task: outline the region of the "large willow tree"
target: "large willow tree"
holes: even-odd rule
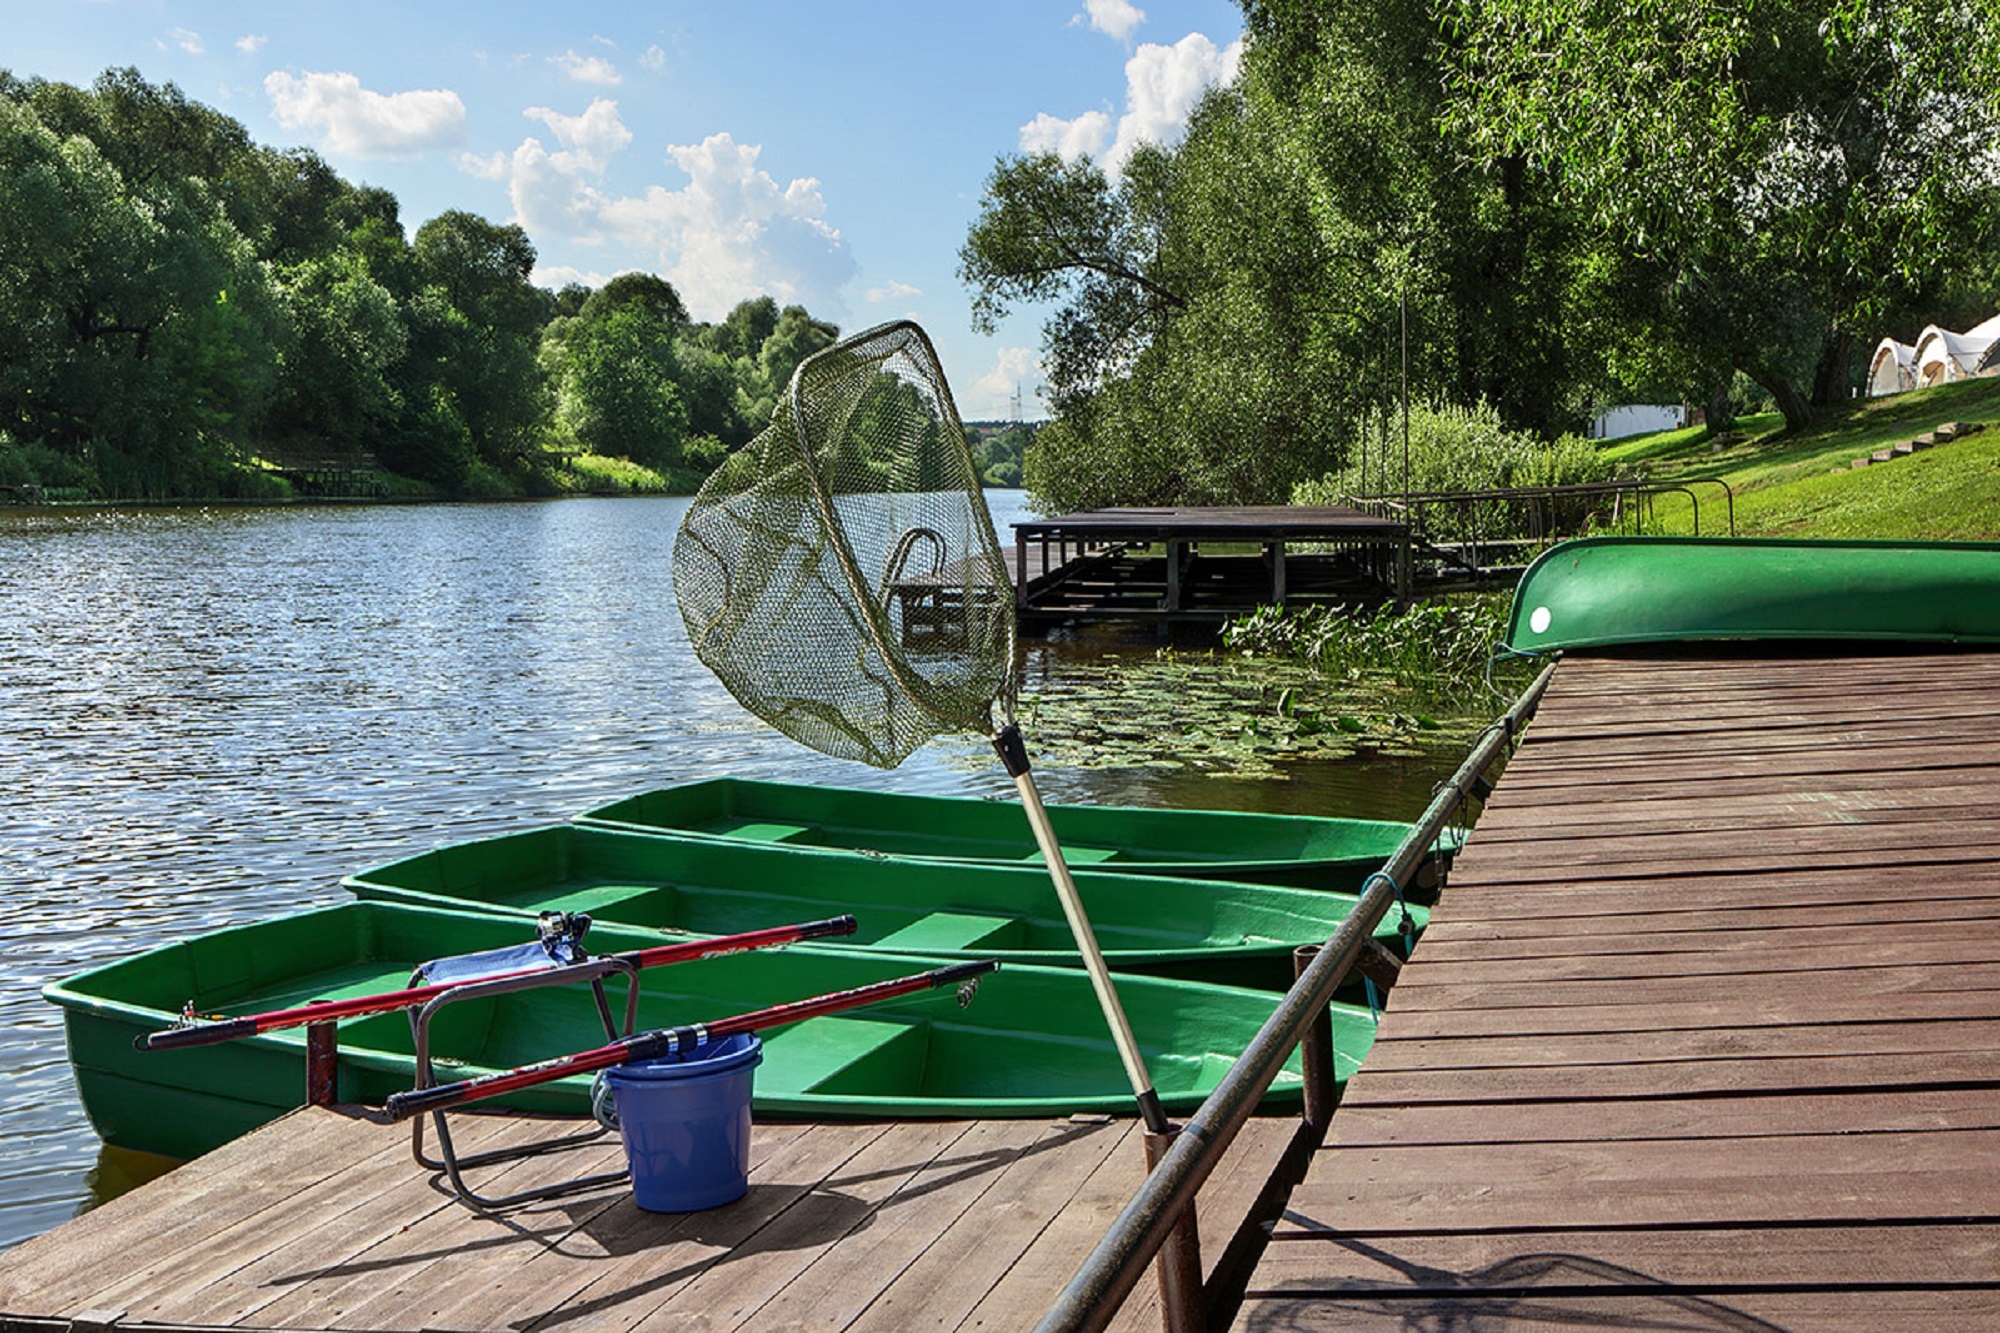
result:
[[[1403,383],[1406,326],[1410,391],[1421,397],[1492,402],[1511,425],[1548,432],[1582,408],[1593,368],[1572,354],[1571,309],[1588,289],[1588,271],[1541,180],[1515,160],[1475,161],[1440,131],[1445,37],[1423,10],[1302,4],[1247,4],[1250,42],[1237,83],[1207,95],[1178,148],[1140,150],[1115,179],[1093,164],[1035,154],[1000,161],[960,258],[978,316],[989,318],[1014,302],[1059,303],[1045,330],[1045,360],[1056,419],[1030,454],[1026,479],[1043,505],[1062,508],[1116,503],[1283,502],[1295,484],[1339,466],[1349,442],[1372,438]]]
[[[2000,9],[1992,0],[1764,0],[1756,4],[1690,4],[1683,0],[1445,0],[1445,17],[1454,39],[1449,124],[1488,152],[1518,154],[1559,188],[1642,276],[1627,308],[1662,351],[1716,371],[1741,370],[1768,390],[1793,426],[1849,395],[1856,350],[1944,295],[1993,251],[2000,175],[2000,122],[1994,101]]]

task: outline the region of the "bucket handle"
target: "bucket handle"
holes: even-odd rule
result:
[[[617,1115],[615,1098],[606,1077],[607,1070],[599,1070],[592,1081],[590,1104],[593,1117],[606,1128],[615,1131],[620,1129]]]

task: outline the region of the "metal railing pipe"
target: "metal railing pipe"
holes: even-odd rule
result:
[[[1482,775],[1534,712],[1557,666],[1551,662],[1498,720],[1489,726],[1450,780],[1440,786],[1423,816],[1381,870],[1370,877],[1358,901],[1212,1093],[1185,1123],[1172,1145],[1037,1325],[1038,1333],[1093,1333],[1108,1326],[1263,1096],[1288,1057],[1329,1002],[1375,928]]]

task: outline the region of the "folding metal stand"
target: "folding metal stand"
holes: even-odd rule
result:
[[[485,981],[473,980],[453,987],[411,1013],[417,1089],[438,1085],[431,1054],[430,1024],[436,1014],[450,1004],[554,985],[589,983],[609,1042],[631,1035],[636,1021],[639,993],[637,969],[628,959],[605,957],[572,964],[551,966],[544,972]],[[592,1144],[612,1132],[603,1126],[545,1141],[464,1156],[456,1152],[444,1110],[431,1112],[441,1155],[434,1158],[425,1152],[425,1116],[412,1119],[412,1155],[420,1166],[445,1173],[458,1197],[470,1206],[489,1209],[569,1194],[624,1180],[627,1170],[595,1174],[532,1189],[491,1196],[480,1194],[465,1183],[464,1171]],[[603,986],[606,976],[622,975],[628,984],[622,1030],[615,1021]]]

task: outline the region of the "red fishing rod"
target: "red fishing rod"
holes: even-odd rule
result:
[[[967,1004],[977,978],[1000,967],[996,959],[946,965],[929,971],[771,1007],[703,1024],[690,1024],[638,1034],[598,1047],[526,1066],[441,1085],[392,1094],[384,1105],[391,1117],[398,1120],[534,1086],[564,1077],[699,1047],[730,1036],[760,1030],[927,989],[968,982],[959,1002]]]
[[[141,1035],[133,1040],[136,1050],[159,1050],[207,1045],[285,1028],[417,1007],[468,981],[488,981],[555,970],[543,967],[518,967],[485,975],[340,1000],[316,1002],[300,1007],[214,1021]],[[710,958],[827,937],[853,934],[857,924],[852,914],[834,918],[663,945],[587,960],[624,962],[637,969]]]

